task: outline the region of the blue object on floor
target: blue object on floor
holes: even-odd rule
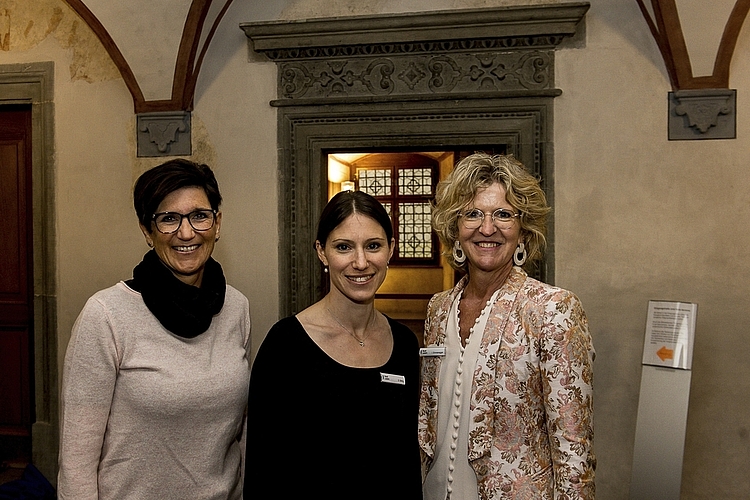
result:
[[[49,482],[34,465],[28,463],[20,479],[0,485],[0,500],[56,500],[56,495],[55,490]]]

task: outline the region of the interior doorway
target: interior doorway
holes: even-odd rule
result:
[[[12,284],[0,301],[14,303],[14,315],[29,316],[27,337],[17,332],[14,337],[19,349],[28,351],[30,357],[16,356],[17,363],[28,362],[29,405],[22,403],[18,408],[13,426],[14,432],[27,432],[26,410],[31,421],[31,461],[54,486],[56,481],[58,446],[58,406],[57,300],[55,234],[54,90],[54,64],[50,62],[0,65],[0,108],[30,111],[30,134],[26,134],[24,159],[26,175],[11,182],[3,179],[0,184],[4,194],[16,198],[16,207],[24,206],[25,217],[13,216],[3,201],[3,244],[7,244],[8,224],[15,225],[18,232],[25,231],[26,252],[16,257],[15,274],[26,268],[27,277],[3,278],[8,283],[26,283],[26,290],[14,289]],[[15,384],[19,390],[27,384],[21,380],[27,370],[19,366]],[[2,250],[3,261],[0,271],[6,273],[6,251]],[[29,344],[25,347],[19,347],[24,338]],[[24,238],[16,238],[17,243],[23,244]],[[4,333],[19,326],[6,327]],[[23,202],[18,201],[19,194],[24,196]],[[4,407],[5,402],[0,400],[0,407]],[[13,385],[9,378],[6,383]],[[4,345],[0,350],[6,352]]]
[[[291,106],[280,108],[280,149],[280,184],[279,188],[280,246],[281,314],[292,315],[313,303],[325,294],[325,278],[316,255],[308,249],[314,240],[317,219],[329,197],[328,155],[340,153],[427,152],[471,153],[484,150],[503,152],[514,155],[541,181],[549,202],[552,203],[550,128],[551,98],[510,99],[488,98],[480,100],[433,103],[422,101],[411,103],[383,102],[365,107],[355,104]],[[551,281],[553,271],[550,251],[540,270],[543,281]],[[551,219],[548,234],[553,235]]]
[[[21,469],[32,460],[32,424],[34,420],[33,349],[33,281],[31,180],[32,176],[32,108],[30,104],[0,106],[0,205],[3,211],[3,236],[0,240],[0,255],[4,256],[0,270],[0,469],[12,468]]]

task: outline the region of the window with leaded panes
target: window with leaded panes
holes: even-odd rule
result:
[[[391,264],[416,265],[438,265],[438,245],[437,240],[431,228],[431,209],[439,172],[438,162],[429,156],[407,153],[382,153],[370,155],[355,163],[355,167],[358,189],[372,195],[382,203],[392,218],[396,243]]]

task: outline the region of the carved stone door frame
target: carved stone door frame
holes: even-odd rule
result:
[[[562,92],[554,87],[554,58],[556,46],[581,30],[588,2],[540,6],[458,10],[390,15],[252,23],[241,24],[255,51],[262,53],[278,64],[278,99],[271,102],[278,110],[279,190],[279,235],[280,315],[294,314],[321,298],[322,272],[312,249],[318,217],[327,199],[326,154],[339,151],[431,150],[467,149],[503,145],[541,179],[550,204],[554,205],[553,178],[553,98]],[[554,278],[554,224],[551,218],[548,235],[549,247],[539,277],[551,283]]]

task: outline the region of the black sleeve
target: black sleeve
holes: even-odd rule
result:
[[[244,482],[244,499],[260,500],[275,498],[278,493],[280,471],[284,468],[282,454],[288,455],[290,449],[288,444],[290,429],[283,407],[285,387],[288,387],[289,367],[288,361],[284,355],[289,345],[289,324],[287,320],[282,320],[272,327],[261,345],[253,363],[249,387],[248,410],[247,443]]]
[[[398,490],[399,494],[392,497],[394,498],[414,500],[422,500],[421,457],[418,436],[418,417],[420,397],[420,373],[419,342],[415,333],[405,325],[391,319],[391,325],[394,336],[399,335],[400,339],[406,347],[403,351],[403,362],[406,369],[407,383],[411,392],[411,400],[408,411],[410,424],[407,436],[403,438],[406,443],[402,453],[410,458],[404,462],[404,467],[410,471],[404,478],[404,483]]]

